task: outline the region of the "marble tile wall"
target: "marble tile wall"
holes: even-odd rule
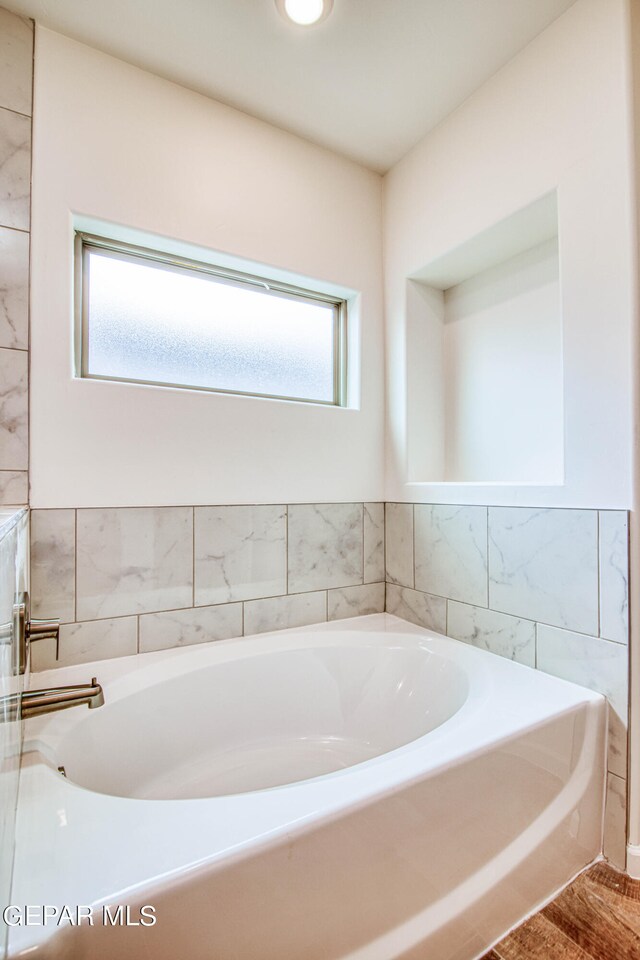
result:
[[[22,505],[28,503],[28,365],[29,257],[33,40],[33,23],[0,7],[0,504]]]
[[[34,616],[59,616],[62,622],[59,642],[41,641],[32,648],[32,670],[94,660],[386,611],[491,652],[587,686],[607,696],[609,704],[607,855],[623,867],[625,820],[628,681],[628,515],[623,511],[466,507],[402,504],[316,504],[33,510],[31,514],[31,595]]]
[[[32,647],[32,670],[43,670],[52,666],[94,660],[380,612],[385,606],[384,559],[384,504],[380,503],[316,504],[36,510],[31,511],[31,589],[33,616],[61,618],[60,642],[40,641]]]
[[[626,810],[628,676],[628,512],[622,511],[466,506],[395,503],[386,505],[386,611],[483,649],[591,688],[607,697],[609,705],[608,771],[605,854],[617,865],[624,869]]]
[[[33,43],[33,23],[0,7],[0,505],[26,505],[28,501],[28,358],[29,336],[29,257]],[[22,729],[20,722],[2,722],[0,726],[0,902],[9,903]],[[16,591],[26,589],[27,574],[28,522],[26,511],[0,510],[0,629],[11,622]],[[0,695],[20,692],[23,679],[15,676],[12,645],[0,638]],[[3,924],[0,933],[0,957],[6,956],[6,928]]]

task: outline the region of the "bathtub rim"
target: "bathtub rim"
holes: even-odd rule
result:
[[[31,685],[44,686],[82,682],[91,674],[104,684],[108,704],[125,700],[139,691],[212,665],[304,648],[332,646],[390,647],[419,645],[436,656],[462,666],[468,688],[464,701],[446,721],[419,737],[386,752],[351,766],[314,777],[246,792],[250,795],[297,789],[305,790],[311,785],[352,776],[385,762],[392,783],[405,781],[398,767],[415,752],[432,748],[442,741],[449,742],[456,727],[474,726],[474,735],[468,749],[459,744],[450,754],[439,755],[421,769],[430,773],[510,737],[521,730],[535,727],[550,717],[549,706],[536,700],[525,714],[520,696],[514,697],[518,718],[500,716],[505,703],[495,697],[495,683],[505,674],[519,679],[524,688],[533,686],[564,702],[551,711],[555,715],[571,710],[586,701],[599,702],[606,698],[571,682],[560,679],[385,613],[167,649],[105,660],[60,667],[31,676]],[[62,740],[87,719],[84,711],[69,710],[56,714],[33,718],[26,722],[23,755],[27,758],[36,752],[52,770],[57,770],[55,751]],[[146,799],[99,793],[103,797],[135,803],[199,803],[246,796],[244,792],[209,797],[176,799]],[[475,726],[473,718],[491,700],[495,711],[490,721],[482,728]],[[67,779],[65,785],[93,796],[98,792]],[[503,737],[495,731],[501,719],[506,723],[506,732]]]
[[[248,847],[276,842],[278,838],[311,822],[320,823],[405,787],[415,780],[473,757],[559,715],[585,709],[605,714],[605,699],[599,694],[385,614],[381,614],[219,642],[95,663],[95,668],[110,665],[102,677],[115,677],[140,657],[137,672],[149,665],[185,662],[204,647],[222,650],[224,644],[263,643],[266,637],[278,638],[289,647],[296,636],[312,642],[314,633],[330,636],[346,630],[355,637],[375,630],[385,637],[404,636],[446,648],[475,667],[472,679],[476,687],[459,712],[426,735],[391,752],[346,769],[312,779],[243,794],[181,800],[142,800],[99,794],[61,778],[39,755],[29,725],[46,726],[47,717],[27,723],[24,760],[21,772],[16,868],[11,902],[76,903],[98,904],[123,899],[134,892],[209,866],[224,858],[242,857]],[[66,810],[72,822],[82,821],[71,851],[71,867],[81,865],[85,839],[109,819],[114,825],[110,840],[102,839],[99,845],[105,857],[114,857],[114,843],[123,859],[110,874],[88,877],[72,869],[62,885],[56,864],[66,856],[68,839],[60,823],[50,863],[34,883],[28,865],[38,856],[38,838],[28,835],[32,816],[45,806],[50,814]],[[175,838],[143,863],[129,854],[125,837],[133,829],[150,830],[158,843],[164,843],[177,821],[184,825],[189,837]],[[473,721],[488,698],[494,680],[506,677],[513,682],[509,689],[512,705],[501,703],[490,715],[483,728]],[[55,930],[36,927],[13,928],[12,957],[54,935]],[[543,704],[536,700],[518,723],[511,712],[523,688],[532,687],[548,692],[551,702]],[[38,684],[66,680],[77,682],[93,665],[81,664],[36,675]],[[234,835],[224,835],[210,822],[240,812]],[[383,762],[387,779],[383,789],[376,779]],[[455,750],[456,737],[461,731],[469,737],[464,745],[459,741]],[[424,756],[435,745],[437,757]],[[511,725],[500,728],[507,717]]]

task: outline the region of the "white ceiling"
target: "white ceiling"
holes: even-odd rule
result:
[[[11,9],[29,16],[46,26],[348,156],[382,173],[400,159],[413,145],[574,2],[570,0],[335,0],[331,17],[314,28],[302,28],[283,22],[272,0],[2,0]]]

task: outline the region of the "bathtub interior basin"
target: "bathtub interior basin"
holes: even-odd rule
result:
[[[51,722],[50,730],[61,729],[51,761],[65,768],[66,776],[78,785],[99,793],[141,799],[181,799],[211,797],[254,791],[318,777],[375,758],[422,737],[445,722],[463,706],[468,693],[468,678],[458,664],[424,648],[361,646],[326,646],[270,652],[208,666],[108,701],[104,707],[89,711],[72,711]]]

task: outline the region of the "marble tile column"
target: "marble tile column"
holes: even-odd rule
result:
[[[0,7],[0,504],[22,505],[28,503],[28,424],[29,260],[32,85],[33,59],[33,23]]]
[[[29,258],[33,44],[33,23],[0,7],[0,505],[24,506],[28,501],[28,388],[29,304]],[[9,903],[14,846],[14,827],[23,726],[18,722],[0,723],[0,902]],[[0,623],[10,623],[16,594],[26,589],[28,580],[28,519],[26,510],[12,511],[0,510]],[[22,691],[23,678],[15,675],[15,661],[12,645],[4,644],[0,646],[0,693],[6,695]],[[2,923],[0,931],[0,957],[6,954],[7,927]]]

